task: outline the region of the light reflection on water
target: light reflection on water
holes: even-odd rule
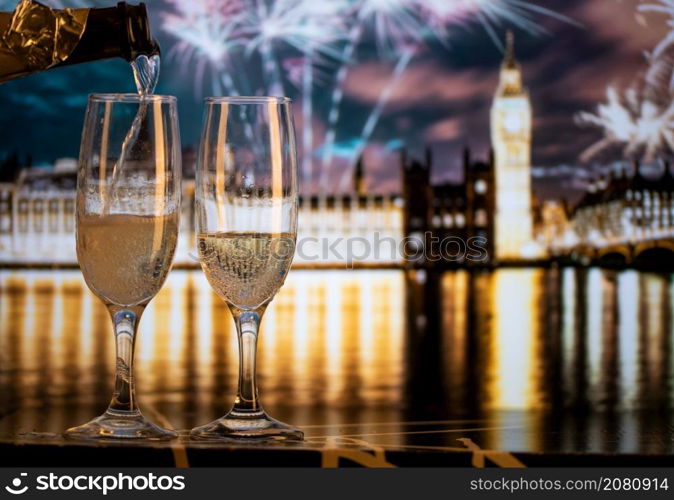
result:
[[[566,269],[503,269],[495,272],[459,271],[445,273],[440,282],[438,325],[430,324],[426,333],[407,328],[415,292],[401,270],[335,271],[294,270],[263,319],[259,351],[259,371],[262,400],[269,409],[295,408],[293,413],[331,408],[368,412],[385,411],[393,420],[406,418],[408,407],[417,405],[421,394],[433,394],[434,401],[422,401],[441,413],[478,413],[492,409],[577,409],[670,408],[672,399],[672,281],[667,274]],[[83,284],[79,271],[5,271],[0,273],[0,415],[14,408],[73,403],[75,413],[52,425],[59,430],[77,420],[84,421],[100,410],[110,395],[114,350],[107,311]],[[201,271],[172,271],[166,285],[142,317],[138,342],[137,359],[141,405],[180,408],[181,420],[174,425],[187,428],[225,411],[232,400],[238,368],[234,327],[226,305],[213,294]],[[436,357],[414,358],[409,349],[429,335],[437,340]],[[429,384],[436,384],[440,392],[424,392]]]
[[[503,269],[496,272],[474,272],[460,271],[446,274],[443,278],[441,353],[441,376],[444,380],[446,400],[450,406],[475,410],[496,408],[560,409],[564,408],[613,410],[634,408],[669,409],[673,398],[672,377],[674,372],[672,311],[674,306],[671,275],[592,269],[568,269]]]
[[[402,402],[404,363],[404,302],[403,275],[397,271],[379,270],[355,273],[294,271],[267,311],[262,322],[258,370],[263,401],[268,407],[287,406],[358,407],[397,406]],[[109,318],[103,305],[87,290],[78,271],[3,271],[0,275],[0,383],[3,389],[0,401],[0,415],[7,407],[41,405],[45,399],[76,400],[79,405],[99,405],[109,397],[114,363],[114,347]],[[173,271],[165,286],[144,313],[140,325],[136,357],[140,402],[184,405],[186,416],[220,413],[232,402],[238,368],[235,328],[226,305],[214,295],[201,271]]]

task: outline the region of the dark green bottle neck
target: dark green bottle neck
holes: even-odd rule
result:
[[[140,54],[150,55],[159,54],[159,46],[151,35],[146,6],[142,3],[136,6],[129,5],[121,1],[116,7],[90,9],[83,35],[72,53],[61,65],[67,65],[104,59],[121,57],[128,61],[135,59]]]

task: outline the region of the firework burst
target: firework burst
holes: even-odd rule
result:
[[[357,0],[353,2],[355,15],[351,21],[351,27],[341,57],[343,63],[337,73],[329,111],[320,184],[323,190],[327,188],[328,175],[332,162],[340,113],[340,106],[344,95],[343,88],[349,68],[353,62],[354,52],[366,29],[371,29],[380,54],[396,61],[392,79],[387,86],[386,91],[382,92],[366,123],[358,143],[366,142],[383,110],[388,97],[407,67],[416,46],[423,44],[427,37],[430,29],[438,25],[427,22],[428,11],[423,10],[423,0]],[[359,146],[353,153],[350,168],[343,173],[341,183],[343,186],[350,176],[356,161],[365,146]],[[433,28],[432,33],[437,36],[438,32]]]
[[[425,42],[428,27],[424,21],[423,10],[422,10],[424,2],[420,0],[361,0],[358,4],[356,22],[371,28],[380,53],[394,57],[403,48],[412,44],[417,44]]]
[[[303,128],[301,138],[303,151],[302,160],[303,178],[309,180],[312,176],[313,130],[312,126],[314,74],[314,67],[326,58],[339,59],[339,52],[334,45],[344,37],[344,19],[352,3],[347,0],[336,0],[329,2],[322,2],[314,0],[277,0],[272,3],[261,0],[256,6],[243,12],[237,21],[239,32],[247,39],[245,49],[248,55],[258,51],[261,57],[264,71],[270,80],[268,87],[270,94],[286,95],[284,79],[281,73],[279,62],[274,52],[276,45],[284,45],[301,53],[303,57],[301,76]]]
[[[169,0],[176,12],[163,16],[163,29],[179,40],[172,53],[184,61],[195,61],[197,83],[209,68],[213,79],[212,84],[216,93],[222,85],[228,94],[237,95],[239,87],[256,93],[260,90],[246,83],[253,59],[260,62],[268,95],[286,95],[287,83],[292,83],[301,93],[302,126],[301,141],[303,154],[302,169],[304,181],[313,180],[313,155],[315,148],[312,126],[314,87],[321,67],[335,68],[334,76],[325,80],[333,85],[326,117],[326,134],[321,149],[320,187],[326,191],[335,147],[346,78],[349,70],[357,62],[358,48],[363,40],[374,40],[379,56],[391,62],[391,78],[384,87],[363,125],[360,135],[347,141],[354,146],[342,179],[342,185],[350,177],[353,166],[373,134],[389,99],[416,54],[431,40],[448,46],[450,26],[480,24],[497,45],[502,46],[497,30],[503,24],[513,25],[534,34],[543,31],[533,17],[540,15],[569,20],[537,5],[521,0],[261,0],[253,1],[239,0]]]
[[[343,173],[341,185],[345,186],[357,161],[374,131],[388,99],[395,87],[403,76],[409,64],[422,45],[431,39],[448,46],[449,28],[453,26],[467,27],[477,22],[481,25],[499,49],[504,49],[496,28],[506,24],[513,25],[531,34],[540,34],[546,31],[534,18],[537,14],[574,24],[578,23],[555,12],[523,0],[362,0],[359,4],[357,21],[361,21],[362,25],[371,25],[379,48],[384,54],[392,54],[394,63],[391,79],[384,88],[364,125],[350,161],[350,168]],[[324,179],[327,179],[327,168],[332,160],[331,151],[339,114],[339,103],[343,97],[340,92],[333,97],[333,107],[329,116],[328,133],[326,138],[327,150],[323,163]],[[343,75],[338,73],[338,88],[342,85],[346,70]],[[359,37],[363,32],[356,31]]]
[[[624,154],[629,157],[642,156],[645,161],[650,161],[666,148],[674,152],[674,106],[670,98],[669,105],[646,96],[650,92],[633,87],[629,88],[621,94],[613,87],[609,87],[607,91],[606,102],[599,105],[596,113],[582,112],[575,117],[579,125],[591,125],[601,128],[604,132],[604,138],[592,145],[582,153],[581,158],[585,162],[610,147],[622,146]]]
[[[307,0],[278,0],[271,2],[260,0],[254,7],[244,10],[237,18],[237,32],[245,38],[245,50],[248,56],[257,51],[261,54],[264,70],[271,80],[268,88],[273,92],[279,92],[284,96],[284,84],[278,61],[274,53],[276,44],[283,44],[311,57],[326,56],[339,57],[332,44],[342,36],[342,31],[336,28],[337,24],[333,22],[325,22],[325,18],[318,7],[312,7]]]
[[[656,12],[670,15],[667,23],[671,30],[646,57],[649,65],[643,80],[620,92],[613,86],[608,86],[605,103],[598,105],[596,113],[584,112],[578,113],[575,118],[578,124],[599,127],[604,133],[604,137],[584,151],[581,156],[582,161],[589,160],[606,150],[615,147],[621,147],[623,154],[629,157],[652,161],[660,154],[674,152],[674,0],[659,0],[660,4],[649,4],[638,6],[640,12]]]
[[[303,59],[301,80],[302,100],[302,162],[303,177],[307,182],[311,182],[313,175],[313,153],[314,149],[313,126],[313,98],[314,82],[317,64],[322,60],[321,45],[317,46],[313,41],[307,45]],[[320,23],[324,32],[321,39],[323,46],[330,48],[330,52],[334,54],[333,44],[342,40],[346,31],[345,21],[350,13],[352,6],[351,0],[334,0],[330,2],[318,2],[314,0],[302,0],[303,13],[311,23]]]
[[[173,46],[169,55],[182,63],[186,69],[188,61],[194,60],[196,64],[195,79],[196,83],[195,90],[202,87],[202,83],[207,67],[211,69],[213,91],[219,95],[221,81],[228,94],[234,95],[238,93],[236,85],[227,70],[231,61],[231,52],[241,44],[235,32],[236,25],[233,20],[241,13],[243,5],[241,0],[196,0],[188,2],[177,0],[169,0],[175,9],[175,13],[165,13],[162,17],[162,29],[178,39],[178,43]]]
[[[478,22],[498,48],[503,49],[502,41],[497,32],[498,28],[506,24],[515,26],[531,34],[541,34],[546,33],[545,29],[537,20],[535,16],[540,15],[558,20],[570,24],[579,25],[574,20],[548,9],[524,0],[425,0],[422,7],[428,14],[427,21],[441,29],[456,25],[467,26]]]
[[[240,14],[242,6],[240,0],[202,0],[191,2],[187,2],[180,0],[170,0],[178,13],[164,13],[163,18],[163,29],[180,40],[183,46],[191,46],[212,63],[219,63],[229,52],[234,44],[238,42],[233,36],[235,25],[232,21],[234,17]]]
[[[243,10],[237,18],[237,27],[239,33],[247,37],[246,50],[249,54],[268,44],[283,43],[301,52],[306,52],[308,46],[312,45],[316,52],[338,56],[331,44],[342,36],[341,31],[336,29],[337,24],[326,20],[320,6],[313,6],[306,0],[278,0],[271,2],[261,0],[253,7]]]

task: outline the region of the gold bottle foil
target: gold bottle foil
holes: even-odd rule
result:
[[[52,9],[33,0],[21,0],[12,14],[8,22],[0,23],[0,61],[3,65],[0,69],[0,81],[36,71],[47,69],[66,60],[78,43],[84,31],[89,9]]]

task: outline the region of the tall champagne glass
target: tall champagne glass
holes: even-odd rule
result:
[[[256,349],[260,320],[267,306],[284,282],[294,255],[297,221],[297,180],[296,149],[290,99],[277,97],[223,97],[206,99],[206,111],[196,174],[196,220],[200,263],[213,289],[228,305],[236,324],[239,349],[239,374],[238,391],[232,408],[225,416],[191,431],[191,437],[202,439],[303,439],[302,431],[270,418],[261,407],[256,384]]]
[[[169,439],[177,436],[174,432],[157,426],[146,420],[139,409],[135,392],[133,360],[138,326],[143,311],[162,286],[170,269],[177,241],[181,190],[181,157],[175,98],[171,96],[127,94],[95,94],[90,96],[85,119],[80,152],[77,193],[77,254],[80,267],[88,287],[106,306],[111,316],[116,345],[116,372],[113,398],[104,414],[83,425],[66,430],[66,437],[89,439]]]

